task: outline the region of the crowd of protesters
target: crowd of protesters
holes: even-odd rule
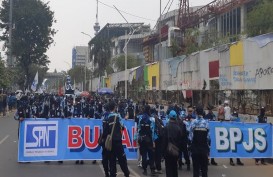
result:
[[[137,132],[134,138],[138,144],[138,165],[143,171],[143,175],[148,175],[148,166],[150,169],[150,175],[155,176],[158,174],[163,174],[162,169],[162,162],[165,161],[165,171],[167,177],[178,177],[178,170],[182,170],[182,166],[186,164],[186,170],[190,171],[192,166],[194,177],[201,175],[204,177],[208,176],[208,165],[218,165],[212,157],[209,161],[209,153],[210,143],[208,134],[209,130],[208,121],[232,121],[239,117],[235,109],[232,113],[227,100],[223,104],[219,102],[216,116],[213,112],[214,107],[207,107],[207,114],[201,105],[185,107],[181,105],[174,104],[170,101],[166,110],[164,106],[157,103],[150,105],[144,100],[136,102],[130,99],[122,99],[115,97],[108,98],[99,95],[91,97],[76,97],[73,95],[60,96],[52,94],[42,94],[38,95],[32,94],[21,94],[17,100],[17,111],[14,118],[22,121],[25,118],[89,118],[102,119],[103,125],[103,131],[101,135],[99,143],[102,147],[102,162],[106,177],[113,177],[117,175],[116,162],[118,161],[125,176],[129,176],[130,173],[128,168],[127,161],[122,144],[122,131],[123,127],[122,119],[129,119],[134,120]],[[111,150],[105,149],[105,143],[107,136],[112,133],[113,145]],[[257,121],[262,124],[266,122],[265,112],[263,107]],[[256,164],[260,163],[265,164],[264,159],[255,159]],[[237,165],[244,165],[238,158]],[[235,165],[232,159],[230,159],[230,165]],[[76,164],[83,164],[83,161],[76,161]]]

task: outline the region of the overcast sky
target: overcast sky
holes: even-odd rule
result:
[[[54,37],[55,43],[51,45],[47,53],[51,62],[49,66],[51,72],[57,69],[57,71],[66,70],[71,67],[72,55],[72,48],[75,46],[87,46],[90,37],[81,33],[82,31],[94,37],[94,33],[93,26],[96,21],[96,0],[42,0],[45,2],[49,1],[49,5],[55,13],[55,18],[58,22],[53,26],[58,32]],[[153,29],[160,12],[160,0],[99,0],[99,9],[98,18],[101,29],[108,23],[125,23],[125,21],[113,6],[114,5],[121,11],[129,23],[138,22],[143,22],[150,25]],[[165,12],[178,8],[179,4],[179,0],[162,0],[162,12],[169,1],[169,5],[173,1],[171,7],[167,6]],[[214,0],[189,0],[190,6],[204,5]]]

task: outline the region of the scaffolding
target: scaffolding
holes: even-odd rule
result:
[[[207,22],[210,19],[216,16],[232,10],[233,9],[237,7],[239,7],[250,2],[254,1],[256,0],[215,0],[199,9],[195,11],[190,13],[188,9],[189,9],[189,0],[180,0],[180,6],[179,11],[178,22],[177,23],[179,28],[183,31],[187,30],[186,29],[194,27],[198,25],[203,22]]]

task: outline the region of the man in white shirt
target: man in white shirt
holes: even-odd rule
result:
[[[231,119],[231,109],[229,105],[229,102],[226,100],[224,103],[224,109],[225,117],[225,121],[230,121]]]
[[[229,102],[226,100],[224,103],[225,120],[226,121],[231,121],[232,116],[231,113],[231,109],[229,105]],[[240,158],[236,158],[237,164],[238,165],[242,166],[244,165],[240,160]],[[236,164],[234,163],[232,158],[230,158],[230,165],[233,166]]]

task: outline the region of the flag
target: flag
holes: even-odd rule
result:
[[[44,79],[42,83],[41,89],[42,91],[46,91],[46,84],[45,84],[48,79]]]
[[[37,71],[34,79],[32,83],[31,88],[32,91],[36,91],[38,82],[38,71]]]

